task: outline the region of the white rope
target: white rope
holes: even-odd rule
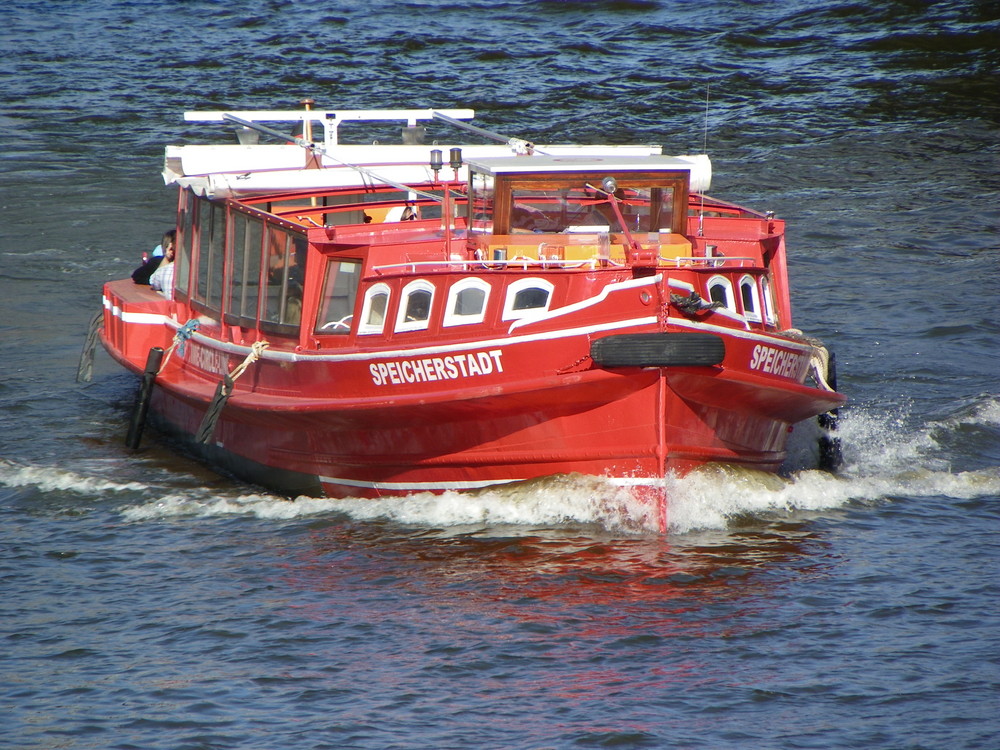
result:
[[[250,365],[259,360],[264,350],[269,347],[269,342],[261,340],[251,344],[251,350],[242,363],[235,368],[229,375],[230,380],[234,381],[241,376]]]

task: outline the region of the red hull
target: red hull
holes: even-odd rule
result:
[[[228,452],[235,462],[294,473],[303,489],[319,487],[330,496],[375,496],[478,487],[573,472],[609,477],[626,483],[658,478],[708,462],[724,462],[772,472],[782,464],[790,424],[843,404],[841,394],[801,384],[788,377],[759,375],[746,367],[761,340],[797,353],[807,363],[801,344],[763,334],[728,337],[726,360],[714,367],[580,368],[593,334],[585,333],[553,339],[551,330],[474,352],[501,352],[481,361],[495,363],[493,372],[451,381],[405,383],[404,368],[396,385],[372,375],[372,365],[394,360],[395,353],[344,353],[346,359],[312,362],[302,354],[291,372],[287,363],[262,360],[253,366],[253,375],[239,381],[220,416],[208,449],[218,462]],[[240,356],[221,357],[201,333],[170,360],[159,376],[151,407],[178,433],[189,438],[197,434],[222,373],[238,365]],[[138,371],[141,365],[138,355],[152,345],[169,346],[170,327],[160,326],[159,342],[147,337],[123,363]],[[445,360],[459,350],[438,345],[435,356],[413,359]],[[109,331],[122,324],[112,319]],[[116,352],[108,336],[105,345]]]

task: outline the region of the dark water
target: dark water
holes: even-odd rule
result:
[[[995,748],[1000,730],[1000,186],[1000,27],[994,2],[562,2],[481,0],[388,2],[14,2],[0,6],[0,744],[12,748]],[[647,531],[641,512],[584,477],[549,481],[516,490],[377,502],[283,500],[216,476],[148,438],[138,455],[121,446],[135,383],[100,355],[92,385],[73,383],[78,355],[104,280],[126,275],[172,220],[173,196],[158,180],[163,143],[201,137],[180,119],[185,109],[290,107],[304,95],[326,107],[471,106],[484,126],[540,141],[664,142],[670,152],[702,152],[706,136],[716,172],[712,193],[773,211],[789,221],[796,324],[838,352],[841,386],[853,399],[842,421],[847,465],[838,478],[803,469],[781,479],[746,473],[704,473],[674,483],[670,534]]]

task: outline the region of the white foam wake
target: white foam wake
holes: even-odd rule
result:
[[[216,517],[242,515],[272,520],[288,520],[328,515],[343,515],[359,521],[380,520],[431,528],[520,526],[528,528],[597,525],[610,531],[649,533],[658,531],[655,510],[632,496],[628,491],[594,477],[568,475],[468,494],[451,492],[438,495],[421,493],[399,498],[365,499],[298,498],[291,500],[264,494],[251,494],[234,497],[193,497],[189,494],[172,494],[140,506],[124,508],[122,515],[130,521],[185,517]],[[727,467],[705,467],[682,478],[666,479],[669,532],[680,533],[701,529],[724,529],[735,519],[791,514],[800,511],[820,511],[839,508],[853,502],[875,502],[891,496],[925,497],[938,495],[965,498],[1000,494],[1000,471],[953,473],[925,470],[911,471],[895,476],[840,477],[816,470],[806,470],[786,479],[765,473]]]
[[[51,466],[19,464],[0,458],[0,485],[11,487],[21,487],[32,486],[44,492],[66,491],[82,494],[99,494],[105,492],[125,492],[145,489],[146,485],[135,482],[119,482],[98,476],[90,476],[68,469]]]

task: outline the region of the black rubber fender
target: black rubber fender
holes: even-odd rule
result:
[[[603,367],[659,367],[682,366],[713,366],[721,364],[725,356],[725,341],[715,334],[696,332],[659,332],[657,333],[620,334],[603,337],[592,341],[590,353],[593,361]]]

